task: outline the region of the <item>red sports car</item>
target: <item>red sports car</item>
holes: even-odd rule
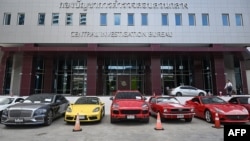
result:
[[[141,95],[143,94],[136,90],[135,91],[127,90],[120,90],[116,92],[114,97],[111,97],[110,100],[112,100],[112,103],[110,107],[110,122],[113,123],[120,120],[138,120],[143,121],[147,123],[149,122],[149,108],[148,104],[145,100],[147,99]]]
[[[249,114],[246,108],[242,106],[228,103],[228,102],[219,97],[215,96],[197,96],[185,102],[187,104],[194,107],[195,115],[195,117],[198,117],[206,120],[207,122],[212,123],[213,123],[215,118],[215,114],[218,113],[219,119],[221,123],[245,123],[250,121],[248,120]]]
[[[177,98],[169,96],[153,96],[149,98],[150,111],[150,115],[155,116],[159,113],[162,121],[166,120],[167,119],[185,119],[186,122],[191,122],[194,116],[194,109],[192,106],[188,106],[180,103]]]
[[[248,110],[249,114],[249,120],[250,118],[250,96],[236,95],[238,96],[234,96],[230,99],[229,100],[228,102],[232,104],[240,105],[243,106]]]

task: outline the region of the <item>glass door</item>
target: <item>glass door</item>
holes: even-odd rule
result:
[[[86,76],[84,75],[73,75],[72,80],[72,90],[71,88],[72,95],[86,95]]]

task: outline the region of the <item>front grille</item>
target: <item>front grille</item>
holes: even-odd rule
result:
[[[171,112],[174,113],[185,113],[190,112],[190,109],[171,109]]]
[[[244,120],[248,119],[248,115],[227,115],[227,117],[226,115],[227,119],[234,120]]]
[[[9,112],[9,116],[12,117],[31,117],[32,113],[32,110],[10,110]]]
[[[121,112],[120,110],[121,114],[140,114],[141,112],[141,110],[121,110]]]

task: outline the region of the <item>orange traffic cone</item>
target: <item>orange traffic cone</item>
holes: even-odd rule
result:
[[[158,130],[164,130],[163,126],[162,128],[161,120],[159,112],[158,112],[157,116],[156,127],[153,129]]]
[[[212,127],[217,128],[221,128],[219,117],[217,112],[215,115],[214,126]]]
[[[81,130],[80,125],[79,114],[77,112],[77,114],[74,130],[73,128],[73,132],[80,131],[82,131],[82,128]]]

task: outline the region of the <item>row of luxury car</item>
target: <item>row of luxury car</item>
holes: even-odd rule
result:
[[[184,120],[187,122],[191,122],[194,117],[198,117],[203,119],[210,123],[214,122],[216,112],[217,113],[221,122],[228,123],[244,123],[249,122],[250,116],[249,117],[250,109],[250,96],[239,96],[241,95],[233,96],[228,102],[217,96],[195,96],[188,100],[183,104],[174,96],[165,96],[153,95],[148,99],[142,95],[139,91],[123,90],[121,91],[117,91],[114,96],[110,97],[111,102],[110,109],[110,122],[115,123],[124,120],[136,120],[148,123],[151,115],[155,117],[159,114],[162,121],[176,119]],[[70,123],[76,122],[78,116],[79,122],[100,122],[105,115],[105,104],[98,96],[82,96],[76,99],[75,103],[70,103],[64,95],[56,94],[34,94],[26,98],[18,97],[8,97],[0,99],[0,107],[1,123],[7,126],[14,125],[26,125],[33,124],[50,125],[53,121],[55,119],[59,117],[64,117],[65,122]]]

